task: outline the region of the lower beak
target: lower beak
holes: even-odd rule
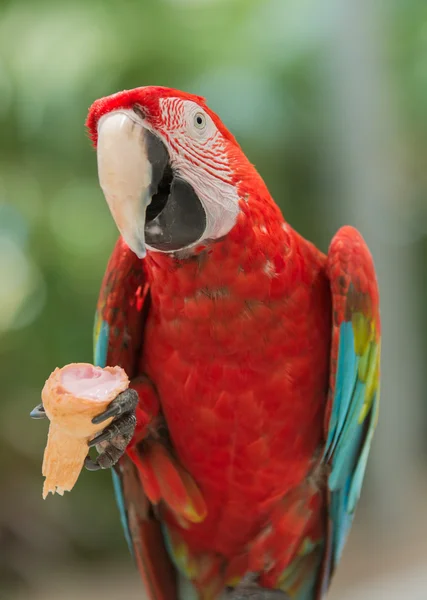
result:
[[[100,119],[98,126],[98,138],[97,149],[99,181],[113,217],[122,236],[129,247],[140,259],[146,256],[145,238],[145,232],[146,210],[151,201],[153,190],[153,167],[149,159],[150,139],[153,135],[139,121],[132,111],[116,111],[106,115]],[[157,171],[162,165],[155,165]]]

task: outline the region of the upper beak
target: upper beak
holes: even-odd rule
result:
[[[98,124],[98,135],[97,152],[99,181],[113,217],[122,236],[129,247],[140,259],[146,255],[145,238],[145,232],[146,210],[151,201],[153,191],[153,168],[149,159],[150,139],[153,135],[138,121],[138,117],[132,111],[122,110],[109,113],[101,118]]]

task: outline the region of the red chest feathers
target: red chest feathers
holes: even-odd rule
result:
[[[149,262],[152,302],[146,330],[141,368],[152,378],[158,389],[163,410],[177,455],[201,487],[213,515],[215,505],[231,502],[239,504],[250,496],[253,501],[261,503],[292,488],[306,476],[321,438],[329,365],[330,329],[330,302],[328,285],[323,272],[324,257],[303,240],[295,238],[293,245],[286,243],[287,255],[270,253],[242,250],[238,254],[231,240],[216,244],[212,251],[181,262],[161,255],[154,255]]]

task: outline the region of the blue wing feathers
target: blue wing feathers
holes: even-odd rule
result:
[[[369,402],[369,390],[376,372],[378,350],[370,343],[362,356],[356,354],[355,334],[353,322],[347,321],[340,324],[338,360],[332,411],[325,454],[325,458],[330,464],[330,472],[328,486],[331,493],[330,502],[330,517],[332,521],[332,563],[336,565],[339,560],[352,524],[355,508],[360,495],[371,443],[376,423],[377,401],[378,392],[375,392],[371,407],[364,413],[365,403]]]
[[[334,523],[333,532],[333,560],[336,564],[340,559],[346,539],[352,524],[352,515],[348,514],[347,509],[347,501],[349,489],[349,481],[344,489],[338,490],[336,493],[332,494],[331,505],[331,515]]]
[[[328,439],[325,450],[326,457],[329,458],[333,453],[340,437],[352,398],[357,376],[356,357],[354,350],[354,335],[351,323],[346,322],[341,325],[340,332],[340,339],[335,392]]]
[[[348,473],[352,471],[360,449],[361,437],[364,433],[363,428],[358,423],[358,418],[363,406],[366,385],[358,381],[355,387],[351,408],[347,416],[340,437],[335,449],[335,453],[332,462],[332,469],[329,480],[329,486],[332,490],[344,485]]]

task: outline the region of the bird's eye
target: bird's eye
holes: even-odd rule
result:
[[[199,112],[194,115],[194,124],[196,128],[200,130],[205,128],[206,123],[206,118],[204,114],[200,112]]]

